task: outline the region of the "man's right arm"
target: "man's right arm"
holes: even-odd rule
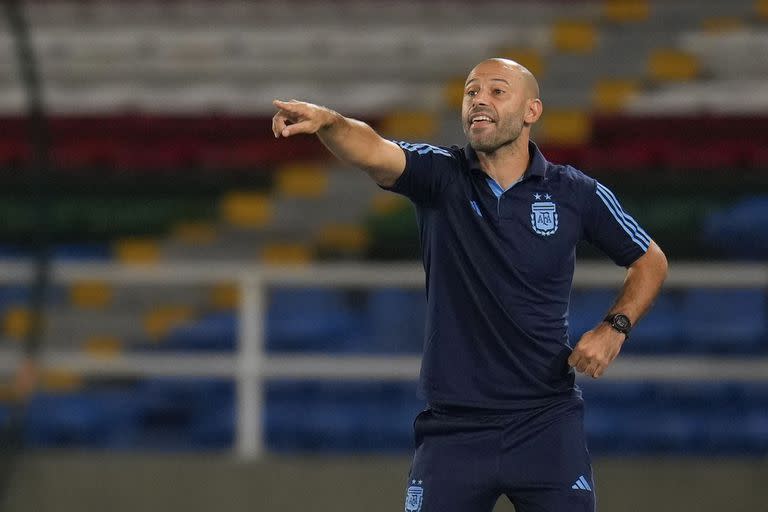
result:
[[[405,170],[406,159],[402,149],[396,144],[381,137],[368,125],[360,121],[347,118],[327,108],[305,102],[276,100],[272,103],[279,109],[273,118],[272,126],[275,137],[287,137],[299,134],[316,134],[323,144],[341,161],[365,170],[377,184],[386,187],[392,187]]]

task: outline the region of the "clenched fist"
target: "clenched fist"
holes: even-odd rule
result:
[[[597,378],[603,375],[609,365],[618,355],[622,345],[625,340],[625,335],[615,330],[606,323],[601,324],[583,335],[575,346],[568,360],[568,364],[579,372]]]

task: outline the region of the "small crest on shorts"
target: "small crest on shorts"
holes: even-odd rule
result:
[[[411,485],[407,489],[405,504],[405,512],[417,512],[421,510],[423,494],[422,480],[414,480],[416,479],[410,481]]]
[[[531,224],[533,229],[538,235],[549,236],[555,233],[558,228],[558,216],[555,202],[550,201],[537,201],[532,203],[531,208]]]

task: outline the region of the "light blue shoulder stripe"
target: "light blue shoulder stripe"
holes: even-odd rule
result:
[[[617,210],[639,236],[648,243],[650,243],[650,237],[638,224],[633,217],[632,217],[624,211],[615,195],[608,188],[597,182],[597,186],[604,192],[609,200],[610,200]]]
[[[415,144],[404,142],[396,142],[399,146],[406,150],[422,154],[432,153],[440,155],[450,157],[454,157],[451,153],[439,147],[427,144]]]
[[[606,206],[620,227],[629,235],[631,239],[641,247],[644,251],[647,250],[649,243],[638,235],[637,231],[624,219],[623,215],[619,213],[604,192],[603,192],[598,189],[596,192],[597,194]]]
[[[628,223],[624,217],[623,211],[617,211],[611,201],[599,187],[595,190],[597,194],[606,206],[619,225],[630,237],[637,244],[646,252],[650,243],[645,239],[640,237],[636,230]]]

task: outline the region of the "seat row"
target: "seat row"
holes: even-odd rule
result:
[[[267,350],[280,353],[301,352],[379,354],[419,354],[422,349],[426,305],[422,292],[399,289],[351,290],[311,289],[279,289],[270,293],[265,328]],[[218,288],[198,290],[196,303],[152,304],[126,311],[126,304],[139,305],[126,291],[119,296],[124,309],[110,315],[101,306],[113,293],[96,285],[84,285],[70,290],[58,289],[48,297],[52,304],[62,304],[68,291],[70,300],[82,305],[81,310],[61,307],[51,313],[60,337],[50,343],[79,346],[87,341],[77,337],[96,332],[126,341],[124,349],[143,351],[235,351],[238,333],[237,314],[230,309],[216,309]],[[691,289],[683,291],[668,290],[658,298],[654,307],[633,331],[631,339],[624,347],[625,353],[646,354],[768,354],[768,302],[765,291],[760,289]],[[569,333],[573,344],[601,319],[615,298],[615,290],[577,290],[572,294],[569,316]],[[0,311],[6,336],[22,337],[27,324],[21,309],[28,297],[26,290],[18,287],[0,289]],[[227,308],[235,306],[237,299],[233,296],[225,302]],[[148,288],[141,296],[147,298]]]
[[[592,452],[599,454],[648,454],[753,455],[768,454],[768,388],[765,383],[703,382],[669,383],[629,382],[620,383],[588,383],[583,392],[586,403],[586,430]],[[34,397],[28,408],[25,436],[32,447],[104,448],[130,450],[198,450],[231,448],[234,438],[235,418],[233,385],[225,381],[152,379],[117,388],[104,387],[65,394],[41,394]],[[413,449],[412,421],[424,405],[416,396],[414,383],[357,382],[353,383],[283,382],[268,384],[266,393],[265,428],[267,449],[279,452],[384,452],[407,453]],[[0,405],[0,422],[8,421],[9,407]]]
[[[271,121],[268,117],[254,116],[235,117],[210,115],[182,117],[133,116],[101,117],[59,117],[51,120],[53,167],[61,171],[90,170],[102,177],[105,171],[149,171],[164,170],[186,174],[193,168],[224,168],[239,169],[270,168],[282,163],[328,156],[321,145],[309,136],[276,141],[270,131]],[[585,116],[562,118],[563,124],[576,123],[583,144],[550,143],[544,145],[545,154],[554,162],[574,164],[586,170],[627,171],[654,168],[685,170],[716,170],[740,168],[768,169],[768,117],[666,117],[598,116],[592,118]],[[30,149],[26,139],[26,124],[19,118],[4,118],[4,133],[0,137],[0,168],[18,168],[30,163]],[[400,128],[396,123],[387,128],[396,137]]]

